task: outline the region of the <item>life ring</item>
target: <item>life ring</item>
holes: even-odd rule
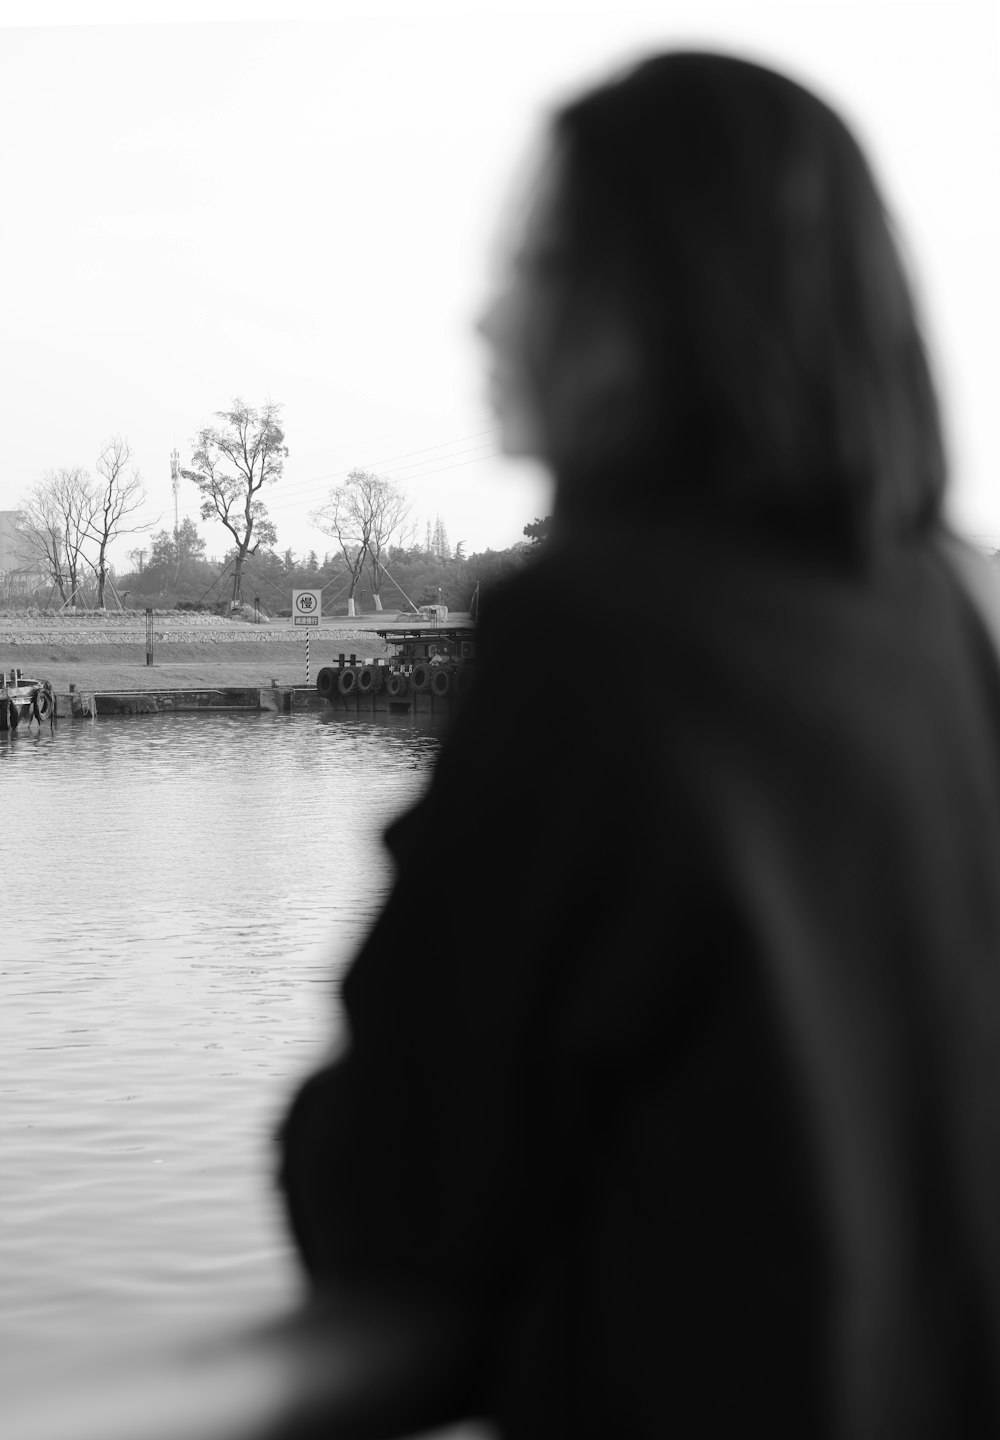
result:
[[[415,692],[425,692],[431,687],[432,670],[428,664],[420,663],[413,668],[410,678],[410,684]]]
[[[381,678],[378,667],[374,665],[364,665],[357,673],[357,688],[359,694],[368,695],[376,693],[381,687]]]
[[[317,675],[316,688],[320,695],[326,698],[332,694],[336,683],[337,671],[331,667],[322,667]]]
[[[407,693],[408,685],[406,677],[402,674],[398,672],[393,672],[390,676],[387,683],[387,689],[389,696],[394,698],[403,696]]]
[[[452,682],[452,676],[447,668],[441,667],[435,669],[431,683],[433,693],[436,697],[443,698],[449,694]]]
[[[342,696],[347,696],[355,692],[357,687],[357,671],[353,668],[347,667],[339,672],[337,684],[339,692]]]

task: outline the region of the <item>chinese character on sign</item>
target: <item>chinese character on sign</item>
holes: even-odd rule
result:
[[[319,625],[321,614],[321,590],[292,590],[292,609],[293,625],[312,627]]]

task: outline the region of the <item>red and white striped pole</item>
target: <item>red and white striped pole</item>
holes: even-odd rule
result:
[[[306,688],[308,688],[310,683],[310,669],[309,654],[310,630],[306,628],[305,645],[306,652],[305,659],[305,674]]]

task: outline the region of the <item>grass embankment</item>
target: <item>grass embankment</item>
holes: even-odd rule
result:
[[[56,693],[66,693],[73,682],[79,692],[257,686],[266,689],[274,678],[282,685],[306,685],[304,646],[277,643],[256,645],[222,644],[206,655],[207,647],[171,644],[154,647],[154,664],[148,667],[143,646],[74,646],[0,645],[0,657],[6,660],[6,667],[17,666],[27,678],[50,680]],[[314,685],[319,667],[336,659],[336,649],[332,654],[322,646],[310,647],[310,683]],[[375,648],[358,648],[359,658],[383,654],[380,641]]]
[[[292,631],[288,622],[256,627],[224,621],[194,626],[177,620],[157,618],[154,625],[153,665],[147,666],[143,622],[112,625],[110,617],[71,617],[58,621],[8,623],[0,615],[0,669],[19,668],[26,678],[49,680],[58,694],[67,692],[72,682],[79,692],[257,686],[267,688],[273,678],[283,685],[305,685],[305,633]],[[327,623],[310,635],[310,684],[314,685],[320,666],[336,662],[337,652],[356,653],[359,659],[383,657],[390,649],[374,632],[393,618],[365,620]]]

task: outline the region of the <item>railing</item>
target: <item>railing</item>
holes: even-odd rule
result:
[[[497,1440],[493,1427],[463,1417],[473,1406],[463,1374],[470,1369],[468,1340],[457,1325],[430,1310],[353,1301],[343,1305],[307,1309],[239,1336],[191,1342],[176,1354],[140,1361],[132,1354],[96,1362],[84,1354],[70,1372],[24,1375],[3,1400],[3,1440],[321,1440],[373,1440],[415,1436],[443,1440]]]

